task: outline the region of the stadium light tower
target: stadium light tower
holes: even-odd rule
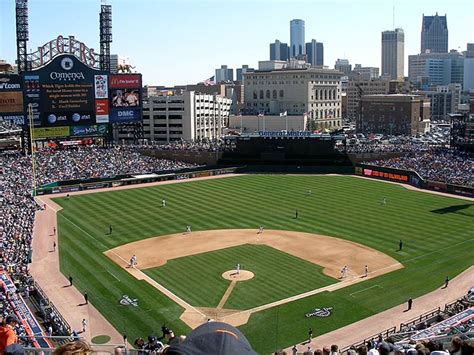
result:
[[[20,74],[27,70],[28,70],[28,59],[27,46],[29,38],[28,19],[28,0],[16,0],[16,30],[17,52],[17,57],[18,73]]]
[[[100,24],[100,69],[109,72],[110,70],[110,46],[112,42],[112,6],[107,4],[107,0],[101,0],[101,11],[99,16]]]

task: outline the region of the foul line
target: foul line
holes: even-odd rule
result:
[[[364,289],[351,293],[350,294],[351,297],[353,297],[353,295],[358,293],[363,292],[370,289],[377,287],[381,288],[383,287],[377,284],[375,285],[374,285],[370,287]]]
[[[117,280],[120,282],[122,281],[115,275],[108,270],[106,271],[111,275]]]
[[[201,315],[206,318],[205,314],[189,304],[178,296],[151,278],[139,269],[137,268],[133,268],[136,272],[140,273],[143,279],[146,279],[147,282],[152,285],[173,301],[178,304],[182,307],[186,309],[191,310]],[[63,215],[60,216],[76,227],[92,239],[96,241],[106,249],[108,248],[104,243],[94,237],[88,232],[69,219]],[[126,263],[128,263],[128,261],[122,257],[117,253],[111,249],[107,249],[113,254]]]

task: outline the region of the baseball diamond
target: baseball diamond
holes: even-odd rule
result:
[[[61,273],[73,276],[75,285],[81,291],[87,290],[90,303],[121,333],[126,332],[129,338],[157,331],[164,323],[182,335],[209,318],[224,320],[239,327],[257,352],[265,353],[305,340],[308,327],[318,336],[372,315],[436,289],[448,273],[452,278],[471,265],[474,237],[472,233],[474,211],[471,202],[407,189],[399,185],[347,176],[231,175],[213,179],[199,179],[177,183],[159,183],[153,186],[81,193],[50,199],[44,196],[39,198],[57,211]],[[253,272],[253,277],[245,282],[222,278],[224,272],[232,273],[238,263],[241,271]],[[328,317],[305,316],[315,309],[332,308]],[[459,212],[437,213],[450,206],[468,205]],[[124,295],[136,301],[137,306],[125,306],[119,302]],[[130,267],[131,256],[136,254],[136,266]],[[41,278],[41,271],[32,269],[35,278]],[[343,267],[348,268],[345,277],[340,274]],[[401,238],[404,242],[402,251],[398,251]],[[162,199],[166,199],[166,208],[162,208]],[[370,272],[365,278],[365,264]],[[192,232],[186,232],[187,225],[192,227]],[[380,204],[384,197],[388,203]]]

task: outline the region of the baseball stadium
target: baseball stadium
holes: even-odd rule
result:
[[[0,172],[1,240],[0,251],[0,354],[190,354],[457,355],[474,354],[474,172],[472,116],[457,114],[441,143],[429,144],[407,137],[371,136],[359,140],[357,134],[340,129],[313,129],[318,120],[303,114],[309,125],[301,130],[265,129],[265,113],[248,112],[246,119],[255,121],[258,129],[245,132],[225,127],[192,129],[208,136],[187,140],[168,131],[166,141],[154,140],[143,131],[153,118],[152,100],[159,101],[161,95],[145,97],[141,73],[131,72],[131,65],[120,65],[120,73],[110,68],[111,5],[100,5],[100,55],[73,36],[59,36],[28,55],[28,0],[16,0],[18,75],[0,66]],[[278,116],[288,126],[287,111]],[[223,122],[229,122],[230,101]],[[338,80],[333,99],[342,86]],[[166,102],[178,96],[166,94]],[[186,120],[184,108],[179,120]]]

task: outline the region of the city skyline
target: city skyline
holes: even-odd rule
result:
[[[474,10],[474,2],[461,0],[449,3],[438,1],[425,1],[415,2],[403,1],[380,3],[370,0],[354,2],[341,0],[331,1],[271,1],[254,1],[244,0],[221,3],[215,0],[199,1],[160,1],[138,0],[135,7],[130,7],[128,2],[121,0],[112,0],[113,22],[113,34],[112,53],[127,56],[139,72],[143,73],[144,84],[168,86],[195,83],[213,76],[216,68],[225,65],[234,70],[244,64],[257,68],[259,60],[268,60],[268,45],[276,39],[290,44],[290,21],[294,19],[304,19],[306,43],[312,39],[325,43],[324,64],[332,68],[337,58],[346,58],[353,65],[380,67],[381,54],[380,32],[393,29],[391,6],[395,5],[395,27],[403,28],[405,35],[405,77],[407,73],[408,54],[419,54],[422,19],[422,15],[446,14],[449,28],[449,49],[465,50],[467,42],[474,42],[474,31],[470,18]],[[100,9],[100,0],[86,0],[81,3],[80,17],[74,1],[42,0],[29,0],[30,38],[28,46],[33,52],[39,46],[59,35],[75,35],[77,39],[99,52],[98,14]],[[16,57],[14,1],[1,1],[0,58],[12,62]],[[44,18],[56,19],[44,26]]]

